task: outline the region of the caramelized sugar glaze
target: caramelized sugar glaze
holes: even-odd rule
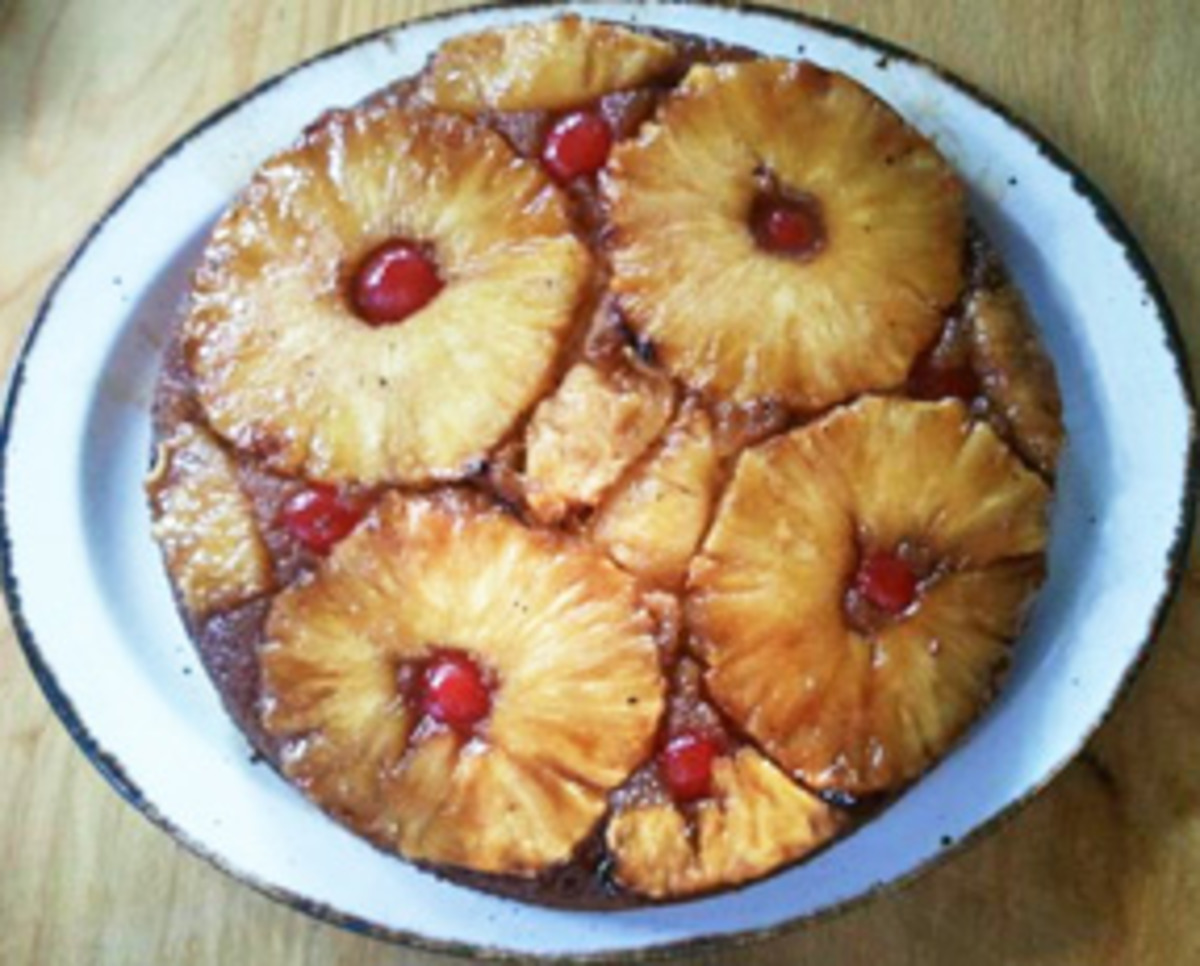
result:
[[[446,447],[348,465],[314,430],[309,452],[265,423],[243,434],[214,395],[237,358],[215,365],[207,329],[196,335],[197,303],[221,290],[229,246],[213,240],[167,355],[155,405],[156,462],[147,485],[161,545],[188,628],[227,708],[257,752],[338,819],[376,843],[456,881],[527,901],[578,908],[615,908],[733,888],[807,857],[874,813],[943,755],[992,697],[1044,567],[1045,515],[1063,436],[1054,372],[999,258],[962,211],[962,187],[921,138],[849,82],[807,64],[729,80],[721,66],[756,64],[753,53],[677,33],[591,33],[571,17],[557,36],[485,35],[350,111],[333,111],[307,129],[297,152],[362,111],[444,110],[500,137],[516,156],[544,170],[557,200],[529,187],[530,239],[568,231],[589,260],[540,377],[513,390],[512,418],[456,470],[439,461]],[[949,243],[930,255],[920,237],[845,271],[895,275],[896,296],[871,277],[860,307],[835,306],[859,340],[811,376],[812,359],[777,367],[753,346],[772,291],[723,264],[723,236],[697,213],[698,232],[717,232],[703,290],[741,312],[745,344],[726,357],[723,329],[704,358],[680,334],[681,278],[638,261],[654,246],[631,184],[654,182],[655,124],[701,125],[712,95],[734,99],[743,83],[767,98],[794,85],[846,101],[838,110],[880,125],[871,148],[933,198],[933,215],[866,194],[854,204],[919,220],[927,236],[945,230]],[[534,706],[543,654],[581,661],[570,641],[536,645],[540,616],[512,616],[508,642],[476,652],[459,640],[426,640],[388,653],[389,723],[372,742],[338,746],[314,674],[358,688],[365,709],[379,683],[335,676],[319,638],[337,600],[362,639],[410,634],[408,619],[370,601],[428,581],[455,552],[484,561],[514,555],[547,605],[590,629],[589,600],[550,593],[566,567],[591,594],[637,601],[589,645],[625,656],[577,668],[577,687],[549,700],[547,746],[599,729],[626,735],[579,749],[546,750],[503,704],[503,690],[527,686]],[[860,218],[840,196],[794,183],[767,152],[744,173],[747,202],[741,254],[765,277],[842,257],[849,224],[887,234],[886,219]],[[458,270],[428,238],[380,238],[352,253],[315,298],[377,330],[412,326],[453,287]],[[595,62],[471,77],[467,64],[490,56],[546,58],[548,45]],[[506,809],[556,817],[523,844],[471,832],[471,823],[504,825]],[[569,105],[535,106],[539,71],[589,95]],[[441,623],[410,602],[411,626],[457,627],[455,609],[421,585]],[[505,801],[483,765],[464,778],[462,760],[496,757],[520,793]],[[415,820],[406,808],[453,771],[459,784]],[[380,361],[363,392],[401,393]],[[584,679],[610,673],[622,684],[592,701]],[[431,398],[462,389],[433,375]],[[297,232],[303,223],[281,209],[274,217]],[[757,138],[753,116],[731,124]],[[457,814],[458,831],[433,813]],[[658,46],[624,48],[631,36]],[[473,138],[447,126],[438,137]],[[234,551],[204,540],[216,532]]]

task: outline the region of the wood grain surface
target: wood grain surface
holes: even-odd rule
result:
[[[858,964],[1200,964],[1200,679],[1200,570],[1194,550],[1182,594],[1136,687],[1078,760],[1035,802],[993,834],[906,888],[829,921],[744,951],[695,957],[695,962]],[[93,220],[159,150],[215,108],[264,78],[324,48],[379,26],[454,4],[368,0],[0,0],[0,362],[7,364],[52,275]],[[434,964],[451,958],[397,949],[320,924],[263,898],[192,857],[120,800],[74,746],[34,683],[5,621],[0,623],[0,964]],[[793,5],[878,34],[934,59],[987,90],[1038,126],[1082,165],[1122,211],[1156,264],[1185,330],[1195,367],[1200,341],[1200,13],[1194,0],[1013,0],[985,3],[950,0],[847,1]]]

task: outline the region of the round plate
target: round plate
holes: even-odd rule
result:
[[[749,887],[712,898],[622,912],[579,913],[528,906],[452,885],[375,850],[326,818],[264,765],[255,764],[200,669],[179,621],[150,531],[141,483],[150,448],[149,406],[165,329],[209,225],[258,164],[327,107],[351,104],[394,78],[415,72],[440,41],[464,31],[554,15],[557,6],[478,9],[406,24],[333,51],[269,82],[200,125],[157,160],[92,230],[46,298],[12,375],[4,416],[1,489],[6,593],[18,634],[47,697],[87,755],[129,801],[198,854],[259,889],[325,919],[382,937],[479,955],[599,956],[656,951],[765,934],[810,918],[907,876],[1036,792],[1069,761],[1100,722],[1152,639],[1179,571],[1194,497],[1194,408],[1177,332],[1152,271],[1111,208],[1063,156],[1032,131],[959,81],[893,47],[810,20],[765,11],[680,5],[598,4],[587,9],[594,17],[684,29],[786,57],[802,56],[852,75],[882,95],[941,146],[970,183],[972,207],[1027,294],[1061,378],[1070,443],[1061,475],[1048,583],[1016,654],[1014,673],[1000,698],[954,753],[876,820],[807,863]]]

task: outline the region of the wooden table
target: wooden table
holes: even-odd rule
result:
[[[1200,964],[1200,683],[1200,569],[1194,552],[1183,592],[1137,687],[1079,760],[1017,819],[913,885],[836,919],[737,954],[703,956],[703,962],[874,964]],[[225,101],[302,58],[375,27],[450,4],[394,0],[0,0],[0,361],[7,362],[55,270],[96,216],[161,148]],[[78,752],[43,700],[5,623],[0,644],[0,964],[350,964],[450,962],[450,958],[399,950],[315,922],[255,894],[188,854],[119,800]],[[1194,0],[1011,0],[986,4],[935,0],[793,4],[908,46],[970,79],[1031,120],[1079,162],[1118,205],[1157,265],[1189,339],[1194,367],[1200,345],[1200,23]]]

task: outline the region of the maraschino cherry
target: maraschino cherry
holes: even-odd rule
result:
[[[712,795],[713,765],[721,750],[717,741],[710,737],[694,733],[684,733],[671,740],[663,751],[660,761],[661,772],[669,791],[676,801],[684,803],[698,800]]]
[[[855,589],[867,600],[889,614],[898,615],[908,609],[916,598],[919,585],[918,577],[911,567],[897,554],[885,551],[872,551],[862,560],[854,580]]]
[[[425,669],[421,684],[421,706],[424,713],[434,720],[458,731],[468,731],[486,717],[491,707],[491,693],[480,669],[468,656],[460,654],[444,654],[432,661]]]
[[[355,310],[364,321],[375,326],[400,322],[422,308],[435,298],[444,286],[434,261],[421,247],[404,240],[391,240],[377,247],[365,258],[355,274],[352,285],[352,298]]]
[[[824,244],[825,232],[816,200],[790,198],[782,195],[764,194],[757,197],[750,211],[750,229],[760,247],[769,252],[796,257],[813,256]]]
[[[283,526],[307,549],[320,554],[328,554],[337,543],[350,533],[365,514],[367,508],[365,500],[350,496],[327,484],[313,484],[293,495],[284,505],[280,515]]]
[[[592,174],[600,170],[606,163],[612,146],[613,138],[611,129],[605,120],[597,114],[582,111],[567,114],[555,123],[547,136],[542,155],[542,162],[556,180],[564,183],[581,176]]]

